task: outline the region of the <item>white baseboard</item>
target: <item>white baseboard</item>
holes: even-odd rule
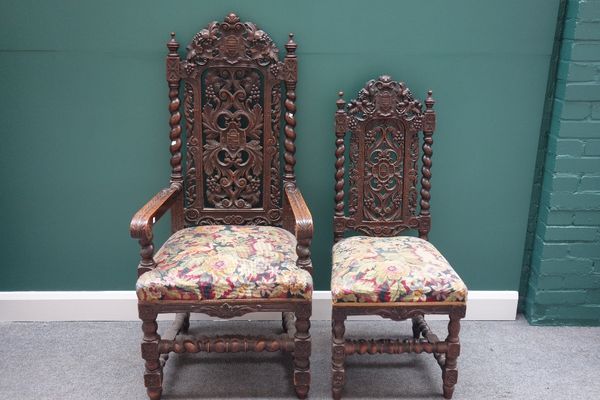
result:
[[[137,299],[134,291],[49,291],[39,292],[32,291],[28,292],[0,292],[0,321],[127,321],[138,320],[137,309]],[[466,320],[515,320],[518,298],[518,291],[469,291]],[[313,295],[313,309],[312,320],[330,320],[331,314],[331,297],[329,291],[315,291]],[[254,313],[235,319],[250,320],[280,320],[280,313]],[[381,319],[376,316],[359,316],[350,319],[370,320]],[[216,319],[201,314],[194,314],[193,319],[203,320]],[[448,319],[443,316],[431,316],[427,319]],[[163,315],[161,319],[172,319],[171,315]]]

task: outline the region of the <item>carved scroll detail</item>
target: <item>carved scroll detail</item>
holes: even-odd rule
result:
[[[216,208],[250,208],[258,206],[261,201],[263,155],[261,142],[263,135],[263,116],[260,86],[261,81],[259,73],[251,69],[209,69],[204,79],[205,85],[205,104],[202,110],[203,134],[205,141],[203,155],[203,163],[206,186],[206,199],[208,206]]]
[[[365,133],[365,153],[364,218],[370,220],[379,220],[390,221],[402,219],[402,196],[404,149],[404,133],[392,124],[374,125]]]
[[[382,307],[384,308],[376,309],[372,310],[372,314],[381,316],[381,317],[397,321],[408,319],[420,315],[426,314],[429,312],[426,310],[416,308],[412,309],[396,308],[390,308]]]
[[[261,311],[262,308],[261,305],[247,305],[243,304],[239,305],[235,304],[224,303],[220,304],[203,304],[197,308],[197,311],[210,316],[214,317],[223,318],[227,318],[225,319],[241,316],[253,312]]]
[[[413,218],[404,223],[405,222],[397,222],[392,225],[381,225],[380,223],[368,224],[367,223],[361,224],[355,224],[355,220],[347,220],[346,226],[358,232],[361,232],[371,236],[397,236],[403,231],[409,229],[418,229],[421,225],[421,219]]]

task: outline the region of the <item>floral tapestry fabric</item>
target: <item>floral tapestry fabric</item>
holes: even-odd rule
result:
[[[292,298],[311,299],[313,287],[311,274],[296,266],[296,238],[289,232],[278,227],[259,226],[213,225],[188,228],[178,231],[169,238],[155,255],[157,267],[139,277],[136,286],[137,297],[143,301],[178,300],[240,299],[275,298]]]
[[[403,236],[395,237],[379,237],[357,236],[344,239],[333,246],[332,297],[335,302],[465,302],[467,295],[467,287],[447,261],[435,247],[427,241],[414,237]]]

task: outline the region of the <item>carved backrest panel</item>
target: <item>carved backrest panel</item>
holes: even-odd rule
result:
[[[421,103],[415,99],[404,83],[395,81],[388,76],[383,76],[369,82],[347,106],[342,100],[338,101],[338,111],[336,115],[336,133],[338,137],[338,159],[336,179],[336,203],[335,232],[337,240],[348,229],[373,235],[390,236],[411,228],[417,229],[426,237],[429,227],[429,190],[426,194],[427,203],[423,214],[418,206],[418,183],[419,134],[425,121],[434,121],[433,110],[424,111]],[[344,158],[343,136],[350,131],[348,214],[344,216],[343,171]],[[433,107],[433,100],[428,97],[428,101]]]
[[[187,135],[184,182],[184,217],[186,225],[223,223],[228,224],[281,224],[281,188],[279,142],[283,63],[279,61],[278,48],[266,33],[250,22],[242,23],[235,14],[230,14],[221,22],[213,22],[194,36],[187,48],[187,58],[180,63],[179,72],[184,83],[184,111]]]

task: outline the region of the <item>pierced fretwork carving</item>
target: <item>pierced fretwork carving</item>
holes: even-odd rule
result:
[[[364,219],[391,221],[401,219],[402,215],[402,192],[403,175],[402,164],[404,160],[404,132],[393,124],[377,124],[368,128],[365,137],[365,168],[364,177],[365,181],[364,190]]]
[[[204,145],[203,162],[206,186],[206,206],[217,208],[251,208],[259,206],[260,202],[262,179],[262,145],[263,127],[262,96],[260,90],[261,79],[257,71],[250,69],[235,69],[208,69],[204,77],[205,97],[202,112]]]

